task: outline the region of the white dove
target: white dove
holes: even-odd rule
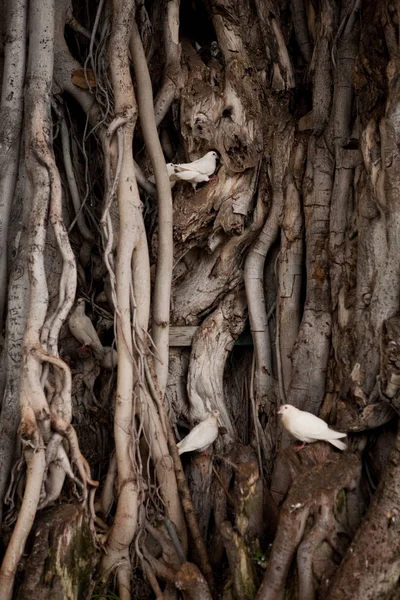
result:
[[[191,183],[194,189],[196,189],[197,184],[203,182],[207,182],[210,180],[210,176],[215,172],[217,164],[218,154],[214,151],[210,151],[201,158],[189,163],[176,164],[168,163],[173,165],[174,172],[170,176],[170,181],[183,180]]]
[[[81,343],[85,346],[92,348],[96,358],[101,360],[104,355],[104,350],[97,333],[89,317],[85,313],[85,300],[81,297],[78,301],[75,309],[71,315],[68,322],[69,328],[73,336]]]
[[[218,435],[218,418],[220,415],[219,411],[212,411],[207,417],[192,429],[186,437],[177,444],[180,454],[193,451],[203,451],[215,441]]]
[[[345,433],[337,432],[329,428],[327,423],[318,417],[309,412],[300,410],[290,404],[285,404],[279,408],[278,414],[282,414],[282,424],[289,433],[297,439],[303,442],[299,449],[303,448],[306,443],[312,443],[319,440],[326,441],[341,450],[346,450],[348,446],[337,438],[347,437]]]
[[[108,371],[112,371],[117,366],[118,362],[118,355],[115,349],[111,347],[105,346],[103,349],[103,356],[101,362],[101,367]]]
[[[177,179],[171,179],[172,178],[170,177],[175,175],[175,165],[172,163],[167,163],[166,166],[168,175],[170,179],[170,184],[171,189],[174,187]],[[155,179],[154,175],[152,175],[148,177],[149,181],[154,184],[155,183]]]

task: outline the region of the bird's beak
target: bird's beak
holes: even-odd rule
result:
[[[283,414],[283,410],[282,407],[278,410],[278,414]]]

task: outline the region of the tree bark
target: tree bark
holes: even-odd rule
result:
[[[0,486],[4,558],[0,571],[0,598],[23,597],[38,585],[44,594],[136,597],[178,598],[283,598],[395,598],[398,568],[396,499],[399,485],[396,426],[400,403],[399,340],[399,69],[398,10],[393,0],[289,1],[233,0],[94,3],[86,8],[80,0],[32,1],[28,11],[23,1],[3,0],[0,24],[0,324]],[[347,435],[348,451],[341,453],[321,440],[297,452],[276,411],[284,402],[311,412]],[[216,408],[220,411],[219,435],[206,455],[180,455],[175,442]],[[165,162],[188,163],[213,150],[220,157],[211,181],[199,184],[195,194],[186,181],[170,182]],[[97,532],[98,545],[72,554],[67,577],[62,576],[50,559],[65,556],[61,542],[80,521]],[[74,338],[67,324],[70,311],[81,298],[109,364]],[[102,565],[96,590],[78,591],[77,580],[96,580],[95,563]],[[49,565],[58,572],[51,579]]]

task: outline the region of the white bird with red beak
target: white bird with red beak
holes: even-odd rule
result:
[[[347,437],[345,433],[337,432],[329,428],[328,424],[318,417],[309,412],[300,410],[290,404],[285,404],[279,408],[278,414],[282,414],[282,423],[286,430],[294,437],[302,442],[300,449],[304,447],[306,443],[312,443],[318,441],[326,441],[341,450],[346,450],[348,446],[337,438]]]

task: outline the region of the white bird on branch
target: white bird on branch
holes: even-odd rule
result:
[[[171,189],[175,186],[176,180],[177,179],[171,179],[175,174],[175,165],[172,163],[167,163],[166,165],[168,176],[170,180],[170,185]],[[152,175],[148,177],[148,179],[151,183],[155,184],[155,179],[154,175]]]
[[[68,322],[69,328],[72,334],[79,342],[83,344],[83,348],[87,346],[92,348],[95,356],[100,360],[104,357],[104,349],[90,318],[85,313],[85,300],[81,297],[77,303],[75,310],[72,312]]]
[[[306,411],[302,411],[291,405],[285,404],[279,409],[278,414],[282,414],[282,423],[285,428],[290,434],[303,443],[298,449],[303,448],[306,443],[312,443],[319,440],[326,441],[341,450],[346,450],[348,446],[337,438],[347,437],[345,433],[337,432],[329,428],[328,424],[318,417]]]
[[[103,351],[104,353],[100,363],[102,368],[106,370],[111,371],[117,367],[118,361],[118,355],[115,349],[111,347],[103,347]]]
[[[218,418],[220,415],[219,411],[212,411],[207,417],[192,429],[186,437],[177,444],[178,449],[180,454],[193,451],[199,451],[201,452],[207,449],[216,439],[218,435]]]
[[[170,181],[183,180],[191,183],[194,189],[196,189],[197,184],[203,182],[208,182],[211,176],[216,170],[218,155],[216,151],[210,151],[201,158],[189,163],[175,164],[170,162],[167,167],[169,173],[172,165],[173,171],[170,175]]]

